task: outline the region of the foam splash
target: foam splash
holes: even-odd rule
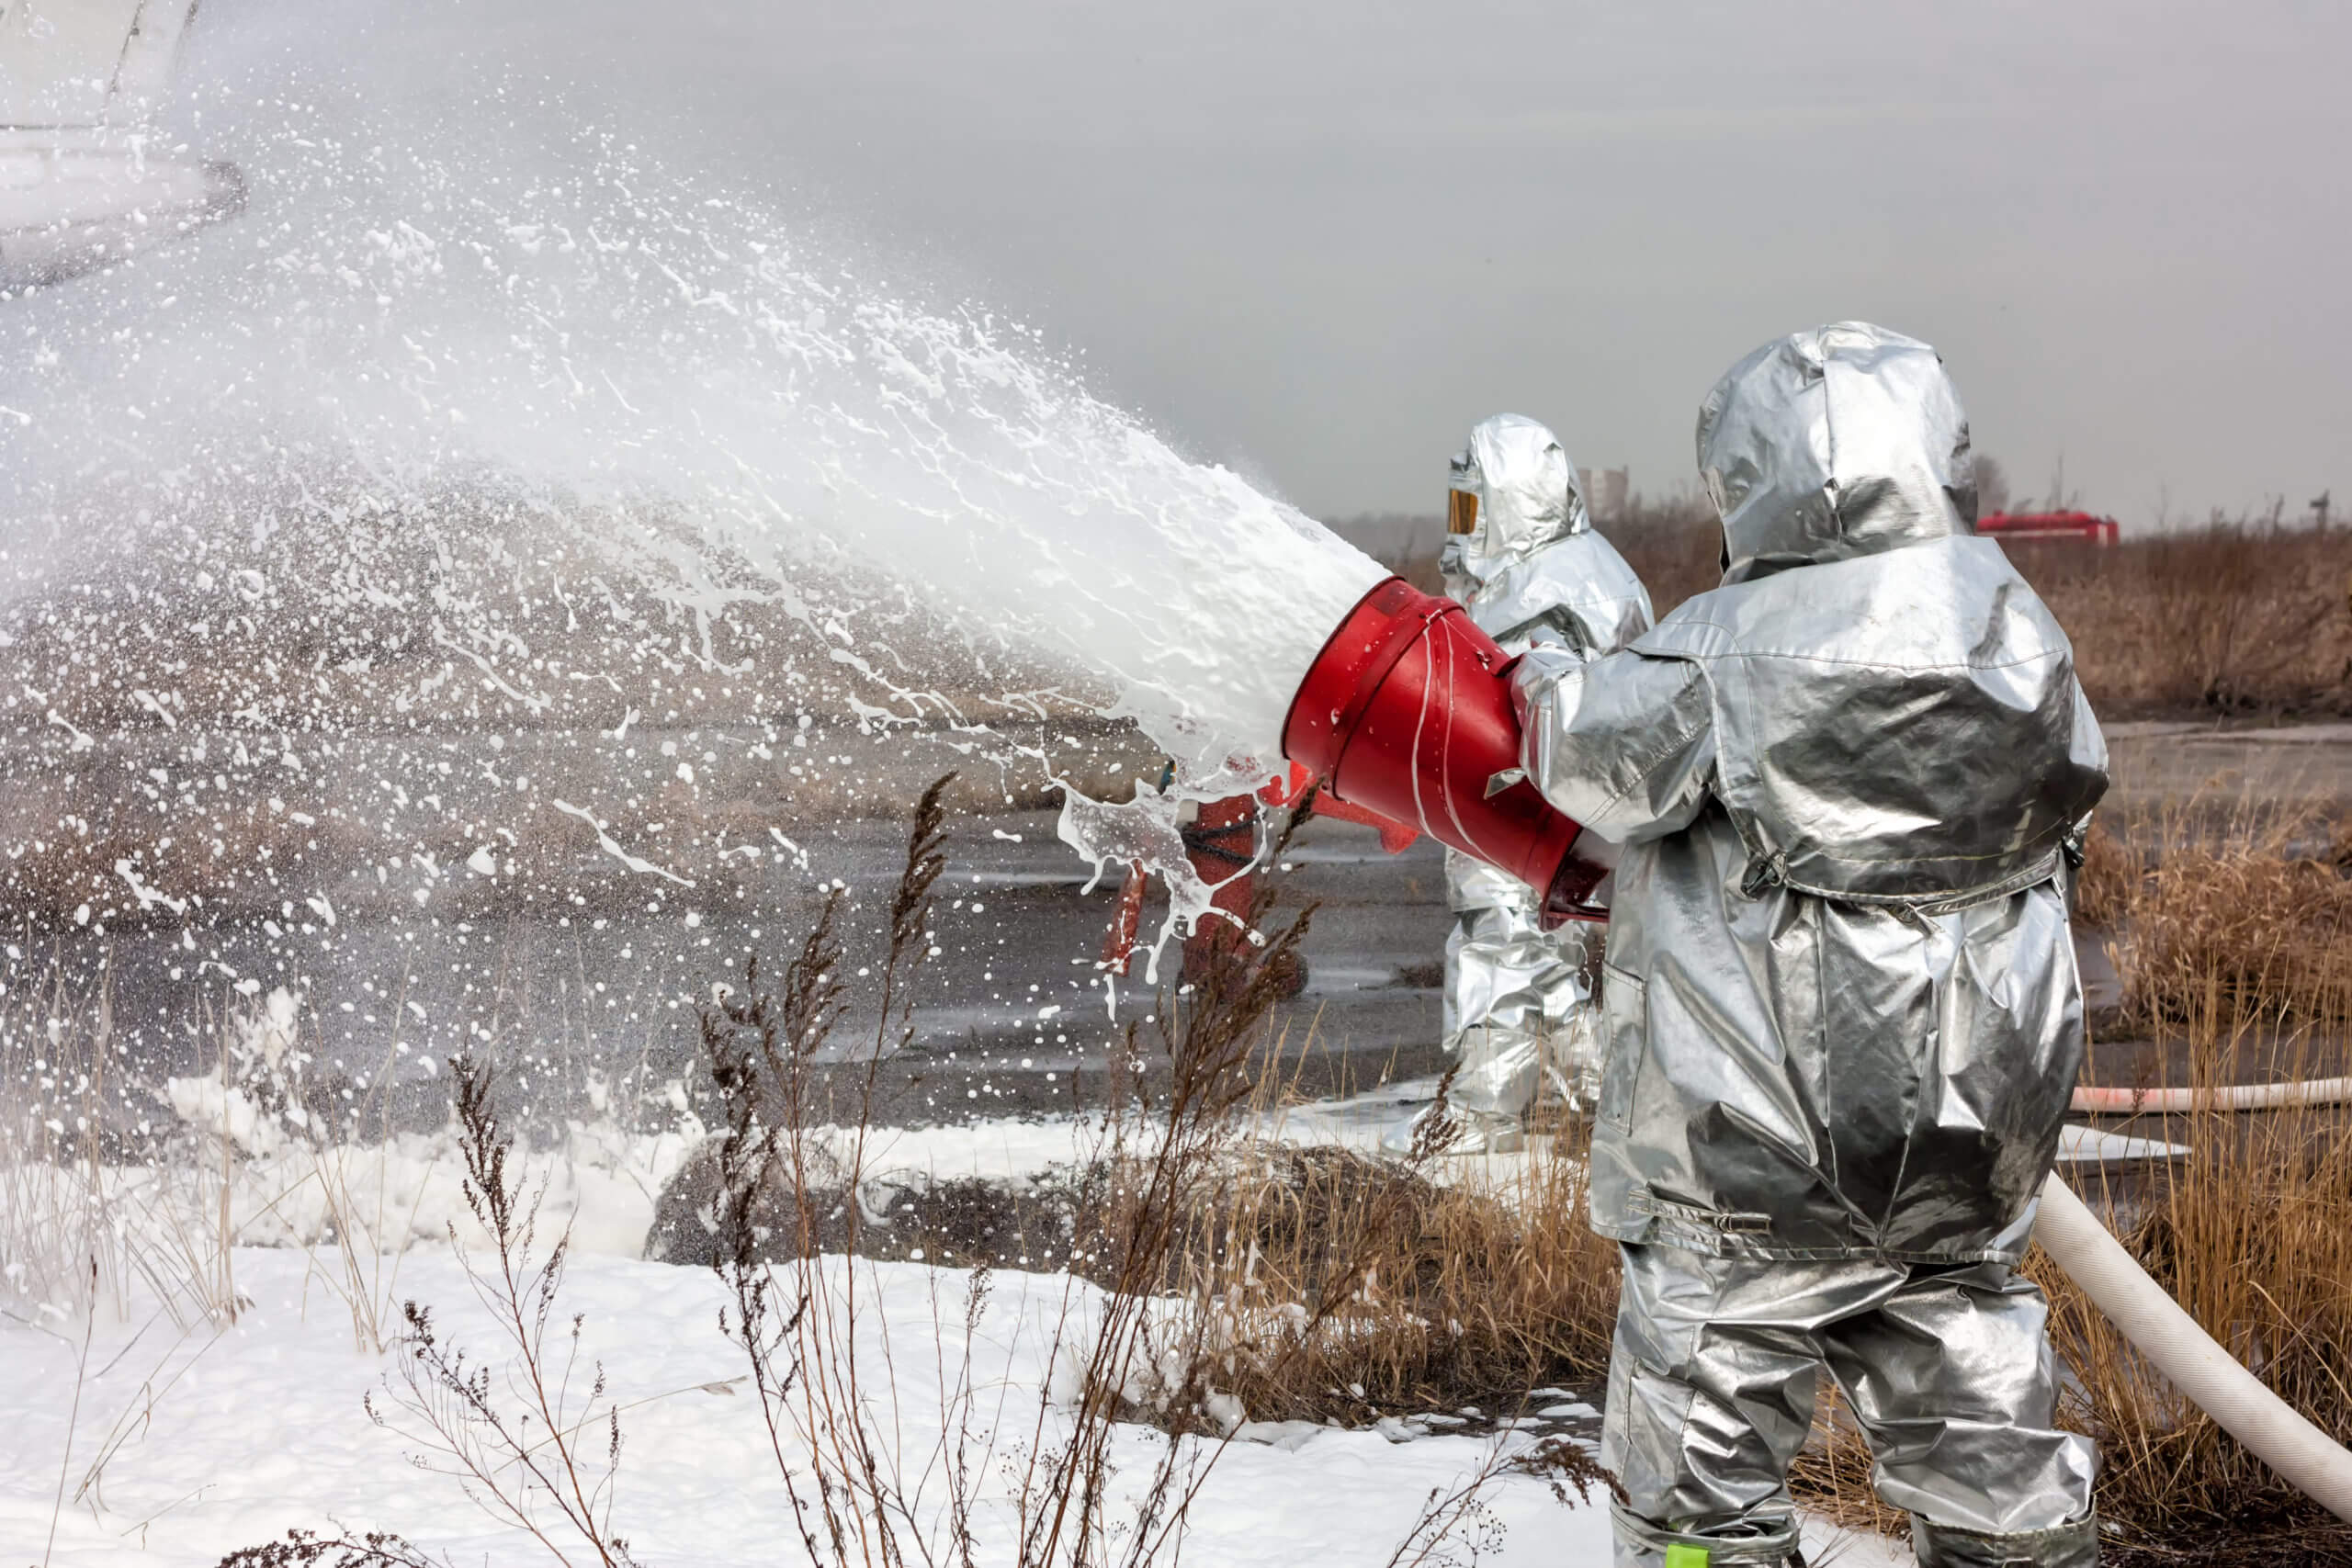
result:
[[[1028,642],[1112,682],[1113,704],[1170,750],[1187,784],[1216,788],[1269,773],[1288,695],[1325,631],[1382,573],[1323,527],[1219,468],[1190,463],[1128,415],[1100,401],[1026,330],[972,307],[928,309],[876,287],[797,241],[794,223],[754,203],[646,164],[599,135],[527,138],[447,123],[424,141],[265,102],[245,106],[255,200],[246,221],[108,275],[12,304],[6,330],[25,350],[5,398],[23,416],[0,427],[10,511],[71,537],[141,516],[153,534],[256,527],[290,509],[308,546],[334,552],[335,503],[356,490],[389,501],[459,482],[499,487],[629,551],[672,596],[707,615],[745,596],[769,596],[821,624],[839,647],[864,652],[881,638],[854,597],[810,593],[818,574],[878,575],[907,586],[980,638]],[[526,703],[533,681],[489,657]]]
[[[1177,891],[1171,919],[1198,918],[1208,897],[1174,841],[1170,802],[1250,789],[1274,772],[1285,705],[1325,633],[1384,570],[1317,524],[1220,468],[1191,463],[1134,418],[1102,402],[1030,331],[972,305],[929,306],[826,255],[773,208],[650,164],[608,135],[525,122],[494,93],[428,127],[384,124],[348,106],[225,99],[206,111],[254,186],[244,220],[118,270],[0,306],[0,496],[18,590],[76,664],[108,665],[144,705],[133,722],[190,725],[191,678],[174,667],[169,621],[249,633],[250,649],[212,671],[209,713],[315,736],[378,729],[406,714],[554,724],[601,681],[620,693],[632,666],[788,687],[791,704],[830,700],[877,723],[929,715],[977,734],[988,717],[938,679],[942,616],[969,657],[1043,659],[1051,696],[1136,723],[1175,761],[1176,795],[1077,809],[1064,834],[1091,859],[1142,859]],[[203,894],[203,877],[134,847],[117,865],[140,901]],[[86,725],[30,682],[8,696],[19,730],[87,743]],[[107,605],[55,615],[60,592],[140,563],[149,578]],[[788,616],[806,645],[789,657],[735,625],[756,609]],[[293,649],[272,648],[269,622],[307,620]],[[295,747],[235,765],[257,782]],[[616,755],[639,710],[609,729]]]

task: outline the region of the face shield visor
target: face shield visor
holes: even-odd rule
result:
[[[1447,502],[1447,531],[1453,554],[1469,547],[1466,542],[1479,531],[1481,479],[1471,452],[1465,448],[1450,459]]]
[[[1476,533],[1479,506],[1478,495],[1472,491],[1453,488],[1448,491],[1447,533],[1453,536],[1466,536]]]

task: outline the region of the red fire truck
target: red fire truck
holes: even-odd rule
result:
[[[1977,533],[2007,541],[2058,541],[2108,547],[2119,543],[2120,525],[2116,521],[2076,510],[2022,513],[1998,513],[1978,519]]]

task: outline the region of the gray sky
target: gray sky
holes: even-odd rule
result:
[[[2351,511],[2352,187],[2343,168],[2352,140],[2352,6],[2287,0],[2233,4],[1393,4],[1366,0],[1123,6],[1031,0],[776,4],[770,0],[207,0],[199,71],[277,51],[339,62],[384,93],[430,93],[455,57],[573,83],[573,100],[658,146],[788,192],[949,290],[1003,306],[1083,354],[1093,383],[1198,455],[1228,462],[1320,515],[1435,508],[1447,457],[1473,419],[1506,408],[1550,422],[1583,464],[1631,466],[1637,489],[1687,484],[1692,414],[1713,377],[1765,337],[1829,318],[1867,317],[1936,343],[1955,372],[1983,447],[2003,458],[2021,496],[2045,491],[2062,454],[2068,490],[2135,525],[2287,499],[2291,513],[2328,485]]]

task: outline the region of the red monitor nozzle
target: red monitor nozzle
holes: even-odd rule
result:
[[[1286,756],[1314,772],[1336,797],[1410,825],[1544,891],[1545,923],[1604,915],[1589,902],[1604,870],[1573,852],[1580,826],[1552,807],[1525,777],[1508,677],[1511,660],[1451,600],[1422,593],[1396,577],[1374,586],[1332,633],[1300,685],[1285,720],[1283,743]]]

